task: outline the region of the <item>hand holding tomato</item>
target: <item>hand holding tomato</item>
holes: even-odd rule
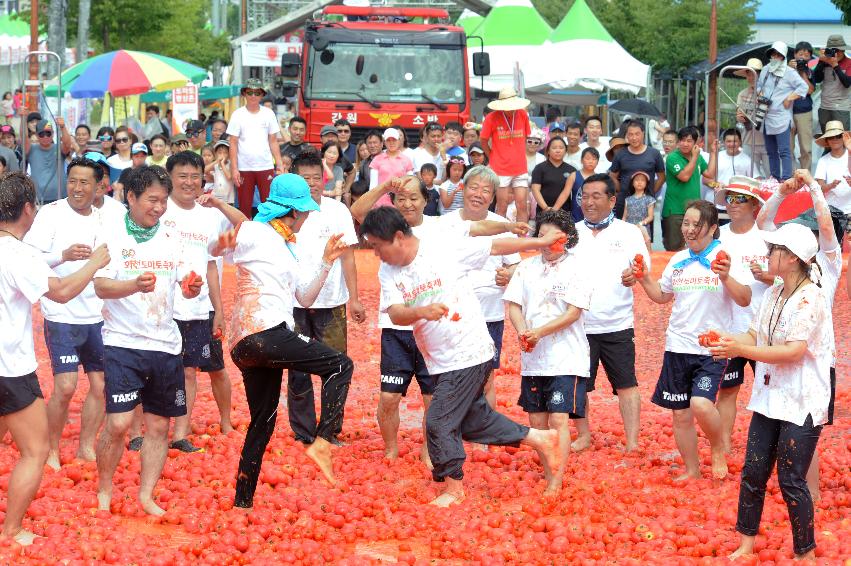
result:
[[[149,293],[154,291],[156,284],[156,277],[155,273],[151,272],[145,272],[136,278],[136,285],[139,292],[145,293]]]
[[[543,336],[538,329],[527,329],[520,335],[526,344],[529,349],[525,351],[531,351],[536,346],[539,341]]]
[[[188,299],[194,298],[199,295],[204,282],[201,276],[193,271],[190,271],[190,273],[184,277],[181,283],[181,289],[184,297]]]
[[[731,265],[730,256],[725,251],[721,250],[717,254],[715,259],[711,262],[710,267],[711,271],[718,275],[721,281],[725,281],[729,277],[729,273]]]
[[[419,318],[430,321],[436,321],[446,316],[450,309],[445,305],[441,303],[433,303],[419,308]]]

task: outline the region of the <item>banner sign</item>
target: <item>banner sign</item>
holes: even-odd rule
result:
[[[241,47],[242,65],[245,67],[280,67],[281,56],[286,53],[301,53],[302,47],[302,42],[244,42]]]

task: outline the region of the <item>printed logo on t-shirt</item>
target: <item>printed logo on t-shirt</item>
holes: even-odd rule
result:
[[[173,220],[164,220],[163,223],[166,227],[173,228],[177,227],[176,226],[176,222]]]
[[[135,250],[133,249],[122,249],[122,258],[127,259],[135,256]]]
[[[672,273],[671,283],[673,291],[676,293],[682,292],[699,291],[720,292],[722,289],[719,276],[707,269],[703,275],[690,275],[686,276],[683,269],[675,269]]]
[[[412,305],[423,299],[441,294],[442,292],[442,280],[438,278],[419,285],[408,291],[402,282],[397,283],[397,288],[403,295],[403,299],[406,305]]]

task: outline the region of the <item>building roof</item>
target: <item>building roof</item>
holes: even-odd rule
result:
[[[841,24],[842,15],[838,7],[829,0],[808,0],[804,3],[788,0],[761,0],[757,10],[755,18],[757,24],[764,23],[834,23]]]

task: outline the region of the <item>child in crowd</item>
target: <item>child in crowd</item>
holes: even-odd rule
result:
[[[235,194],[231,171],[229,156],[229,142],[226,140],[220,140],[214,144],[215,161],[213,163],[213,195],[220,200],[228,204],[233,205],[235,200]]]
[[[214,182],[213,175],[213,171],[216,161],[213,146],[212,144],[205,144],[201,149],[201,156],[203,160],[205,168],[204,170],[205,192],[211,190]]]
[[[477,141],[468,146],[468,158],[471,166],[488,165],[488,161],[480,142]]]
[[[468,149],[468,155],[469,153],[469,149],[472,144],[479,141],[479,128],[476,124],[468,122],[464,126],[463,133],[462,135],[464,147]]]
[[[636,171],[632,176],[629,183],[623,220],[632,224],[638,225],[642,232],[649,249],[652,241],[653,233],[654,207],[656,200],[649,185],[649,175],[643,171]]]
[[[440,216],[440,193],[439,188],[436,188],[434,184],[437,174],[437,167],[432,163],[426,163],[421,167],[420,174],[420,178],[425,186],[427,191],[428,197],[423,214],[427,216]]]
[[[446,214],[463,207],[463,178],[466,168],[464,161],[460,156],[452,157],[448,160],[447,169],[448,179],[440,186],[441,214]]]
[[[467,154],[460,145],[463,139],[463,134],[464,128],[459,122],[448,122],[444,129],[444,141],[442,146],[445,150],[447,157],[460,157],[466,165],[469,162]]]
[[[574,223],[584,221],[584,216],[581,208],[582,188],[585,179],[595,174],[595,170],[599,162],[599,153],[597,149],[592,147],[586,147],[582,152],[581,157],[582,169],[574,172],[570,174],[565,184],[565,190],[570,192],[571,214]]]

